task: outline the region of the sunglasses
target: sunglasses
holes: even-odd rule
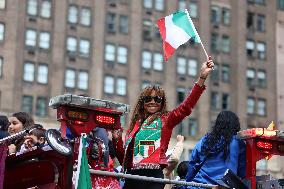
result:
[[[147,103],[151,102],[152,100],[152,99],[157,103],[161,103],[163,100],[163,98],[159,96],[145,96],[144,98],[144,102]]]

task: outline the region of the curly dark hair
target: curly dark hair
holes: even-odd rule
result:
[[[160,111],[152,115],[151,116],[147,121],[150,123],[156,119],[158,117],[159,117],[164,114],[167,113],[167,100],[166,98],[164,89],[158,85],[148,85],[142,90],[138,98],[138,100],[133,111],[130,121],[130,126],[127,132],[127,133],[131,132],[135,125],[137,121],[141,121],[140,122],[141,125],[148,116],[144,109],[144,97],[146,96],[150,96],[153,90],[154,91],[155,91],[157,95],[163,98]]]
[[[221,111],[218,115],[214,125],[213,124],[212,130],[208,133],[206,135],[204,140],[205,140],[201,148],[205,155],[207,156],[211,153],[224,151],[224,159],[226,159],[228,154],[230,153],[229,145],[234,135],[236,135],[239,130],[240,132],[240,124],[238,116],[233,112],[231,111]]]

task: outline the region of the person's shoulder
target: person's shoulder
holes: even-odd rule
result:
[[[243,142],[245,141],[239,138],[238,137],[237,135],[233,135],[232,140],[235,141],[239,142]]]
[[[244,140],[238,138],[237,135],[234,135],[231,142],[233,144],[241,146],[244,146],[245,144]]]
[[[196,144],[194,148],[196,150],[201,151],[202,144],[204,143],[205,136],[203,136]]]
[[[207,134],[202,137],[201,138],[198,142],[199,143],[204,143],[207,137]]]

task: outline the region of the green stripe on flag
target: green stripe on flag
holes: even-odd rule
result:
[[[79,173],[77,170],[77,174],[79,174],[78,183],[76,189],[92,189],[91,179],[90,178],[90,174],[87,157],[86,148],[85,149],[86,143],[86,138],[83,136],[81,136],[81,143],[83,144],[79,146],[82,147],[78,150],[81,150],[81,154],[79,153],[78,160],[78,165],[80,165],[80,167],[78,167],[79,171]],[[80,164],[79,162],[80,160],[81,162]],[[79,156],[81,155],[81,157]]]
[[[174,24],[183,29],[190,37],[190,38],[194,38],[194,42],[199,43],[200,43],[200,41],[197,33],[193,24],[193,23],[190,22],[186,12],[179,11],[174,13],[173,14],[172,20]]]

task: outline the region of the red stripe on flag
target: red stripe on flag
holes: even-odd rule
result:
[[[162,18],[158,20],[157,23],[157,24],[159,28],[159,30],[163,40],[164,41],[166,37],[166,33],[165,22],[165,18]]]
[[[164,57],[167,62],[169,58],[174,53],[176,49],[171,46],[170,44],[165,41],[166,37],[166,31],[165,22],[165,18],[162,18],[157,21],[157,25],[158,25],[161,36],[162,36],[163,42]]]
[[[176,49],[171,46],[170,44],[165,41],[163,41],[164,56],[166,61],[168,61],[169,57],[171,57],[175,51]]]

